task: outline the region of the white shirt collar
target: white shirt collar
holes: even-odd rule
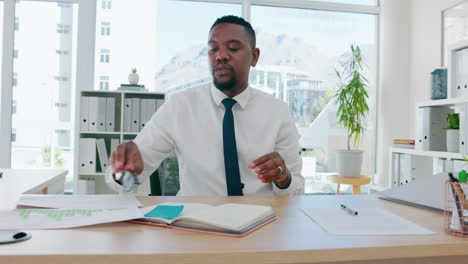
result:
[[[247,104],[250,98],[251,90],[252,89],[248,86],[243,92],[239,94],[232,98],[232,99],[236,100],[239,105],[244,109],[247,107]],[[230,98],[228,96],[219,90],[212,84],[211,83],[210,88],[211,94],[214,101],[217,106],[221,106],[219,105],[221,104],[223,99],[228,98]]]

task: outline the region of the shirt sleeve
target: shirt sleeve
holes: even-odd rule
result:
[[[161,162],[173,152],[175,148],[175,141],[171,132],[173,127],[173,121],[175,117],[171,116],[171,112],[176,113],[170,110],[174,104],[170,97],[158,110],[146,124],[134,140],[134,142],[137,146],[141,154],[144,165],[144,170],[138,177],[141,183],[145,182],[154,171],[160,166]],[[118,192],[122,192],[122,187],[120,184],[116,183],[112,176],[111,167],[106,172],[106,184],[112,189]]]
[[[286,104],[285,116],[279,130],[275,147],[275,151],[281,155],[285,162],[287,168],[290,172],[292,177],[290,185],[285,189],[280,189],[272,182],[275,195],[300,195],[304,194],[304,179],[301,174],[302,166],[302,160],[299,154],[299,134],[290,111]]]

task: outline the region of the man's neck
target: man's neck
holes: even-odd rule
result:
[[[234,89],[236,90],[230,91],[222,91],[224,94],[231,98],[232,98],[240,94],[247,89],[248,85],[248,83],[245,84],[241,86],[239,86],[239,88]]]

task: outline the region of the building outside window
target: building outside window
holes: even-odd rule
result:
[[[101,36],[110,36],[110,30],[111,30],[110,26],[110,22],[101,22]]]
[[[100,76],[100,80],[99,87],[100,90],[109,90],[109,76]]]
[[[65,34],[69,34],[70,32],[70,25],[64,24],[57,24],[57,33]]]
[[[14,29],[15,31],[19,31],[19,18],[17,17],[15,17],[14,25]]]
[[[13,87],[16,87],[18,84],[18,75],[15,71],[13,74],[12,83]]]
[[[109,9],[107,10],[111,9],[112,1],[110,0],[102,0],[102,9]]]
[[[100,62],[103,63],[109,63],[110,59],[110,50],[108,49],[101,49],[100,56]]]

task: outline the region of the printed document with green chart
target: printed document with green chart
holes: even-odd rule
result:
[[[115,208],[93,209],[19,209],[8,211],[0,211],[0,230],[9,230],[24,229],[28,230],[33,229],[46,229],[67,228],[105,223],[122,221],[144,217],[140,209],[136,207],[131,208]]]

